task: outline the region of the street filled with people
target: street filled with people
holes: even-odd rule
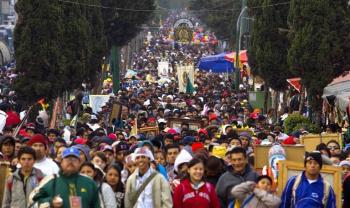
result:
[[[289,174],[283,183],[279,180],[281,168],[277,160],[288,160],[287,148],[301,146],[301,137],[309,133],[303,127],[291,133],[285,133],[284,121],[290,112],[290,105],[283,106],[277,114],[277,120],[273,122],[272,114],[264,113],[249,102],[249,91],[252,87],[245,81],[249,75],[239,78],[243,81],[238,90],[234,89],[231,75],[198,70],[196,67],[201,57],[216,54],[214,41],[194,44],[175,42],[172,37],[174,31],[172,27],[181,14],[172,14],[163,22],[158,31],[152,32],[140,50],[132,55],[132,69],[135,74],[128,76],[122,74],[120,91],[113,93],[112,79],[106,79],[101,94],[110,95],[109,100],[97,111],[82,102],[84,96],[82,91],[77,92],[74,98],[64,107],[66,112],[73,121],[70,125],[62,125],[51,129],[48,115],[42,112],[32,121],[21,123],[24,117],[18,110],[16,103],[12,102],[14,92],[9,91],[0,105],[0,117],[2,125],[0,143],[0,160],[9,170],[6,176],[2,175],[4,183],[2,202],[2,208],[46,207],[143,208],[184,208],[189,207],[208,208],[231,207],[258,208],[323,207],[327,208],[350,207],[350,178],[347,174],[350,169],[350,150],[347,145],[336,140],[315,144],[316,148],[302,156],[302,168]],[[194,66],[193,85],[189,87],[188,78],[185,91],[179,90],[178,68],[189,65]],[[334,177],[332,183],[325,179],[328,175],[320,174],[325,166],[337,169],[342,175],[337,184]],[[165,77],[159,75],[158,62],[168,62],[169,73]],[[341,127],[331,124],[324,128],[323,133],[341,133]],[[263,156],[268,161],[263,168],[257,168],[257,160]],[[266,155],[257,155],[257,146],[268,147]],[[15,79],[12,71],[1,73]],[[116,106],[120,106],[119,112],[115,113]]]

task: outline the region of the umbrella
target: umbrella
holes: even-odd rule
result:
[[[200,70],[209,71],[213,72],[214,73],[232,73],[234,70],[233,64],[232,62],[225,59],[226,53],[223,53],[219,54],[210,56],[202,57],[200,60],[200,61],[197,66]]]

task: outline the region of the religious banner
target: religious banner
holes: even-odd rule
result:
[[[177,66],[177,71],[179,88],[179,92],[189,93],[193,93],[194,89],[193,85],[194,83],[194,65],[180,65],[182,66]]]
[[[170,72],[169,67],[169,62],[165,61],[160,61],[162,62],[158,62],[158,76],[161,77],[168,77]]]

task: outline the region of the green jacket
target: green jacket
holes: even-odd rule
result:
[[[98,194],[98,189],[94,181],[93,181],[87,177],[83,176],[78,173],[70,176],[64,176],[60,171],[60,176],[56,177],[52,177],[47,183],[41,185],[33,197],[33,201],[38,202],[40,206],[40,204],[48,203],[52,204],[52,200],[55,196],[59,195],[63,200],[63,208],[70,208],[69,197],[71,195],[75,195],[81,197],[82,208],[100,208],[100,204]]]

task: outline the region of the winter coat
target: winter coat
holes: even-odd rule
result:
[[[8,208],[13,207],[20,208],[24,208],[28,207],[29,203],[28,202],[30,193],[38,186],[42,178],[44,177],[42,172],[39,169],[33,168],[31,175],[26,179],[26,183],[24,184],[23,176],[21,176],[20,171],[22,169],[17,169],[13,174],[7,178],[5,186],[3,200],[2,204],[2,208]]]
[[[59,194],[63,201],[63,208],[69,208],[69,196],[75,194],[79,197],[81,197],[81,207],[100,208],[100,202],[99,198],[98,189],[94,181],[89,178],[78,173],[74,174],[70,176],[65,176],[61,171],[59,174],[60,176],[53,175],[45,177],[39,187],[36,188],[31,194],[33,201],[38,202],[39,206],[51,203],[54,197]],[[74,187],[75,193],[70,193],[70,187]]]
[[[195,189],[193,185],[190,183],[189,179],[185,179],[176,187],[173,198],[174,206],[174,208],[193,208],[197,207],[204,208],[218,208],[220,207],[220,203],[218,197],[216,196],[215,187],[211,184],[207,182],[203,182],[199,185],[197,189]]]
[[[237,173],[233,172],[232,167],[223,174],[219,179],[216,186],[216,192],[219,198],[222,207],[227,207],[227,206],[233,199],[232,194],[231,196],[231,191],[233,187],[247,181],[256,181],[258,174],[254,171],[253,171],[249,165],[247,165],[243,174],[242,175]]]
[[[278,208],[281,202],[280,198],[272,194],[260,189],[256,188],[255,189],[256,183],[251,181],[250,181],[242,183],[236,186],[232,189],[231,193],[235,199],[239,201],[241,205],[246,201],[247,202],[244,208]]]
[[[322,200],[324,195],[324,181],[321,175],[318,177],[317,181],[310,184],[305,175],[305,171],[303,171],[300,182],[298,186],[295,191],[295,199],[293,199],[293,187],[296,180],[297,176],[294,176],[289,179],[283,191],[282,198],[281,196],[282,202],[280,208],[323,208]],[[330,187],[327,202],[326,208],[336,208],[336,198],[332,187]]]
[[[156,208],[160,207],[164,208],[168,208],[172,207],[172,200],[169,183],[166,180],[161,174],[157,172],[156,176],[152,179],[143,192],[141,192],[140,196],[145,193],[145,190],[150,187],[151,187],[152,191],[152,197],[153,207]],[[125,207],[130,208],[132,208],[132,193],[134,193],[137,191],[136,186],[138,174],[138,170],[136,170],[128,179],[126,183],[126,186],[124,202]],[[155,171],[156,170],[151,170],[151,172]]]

